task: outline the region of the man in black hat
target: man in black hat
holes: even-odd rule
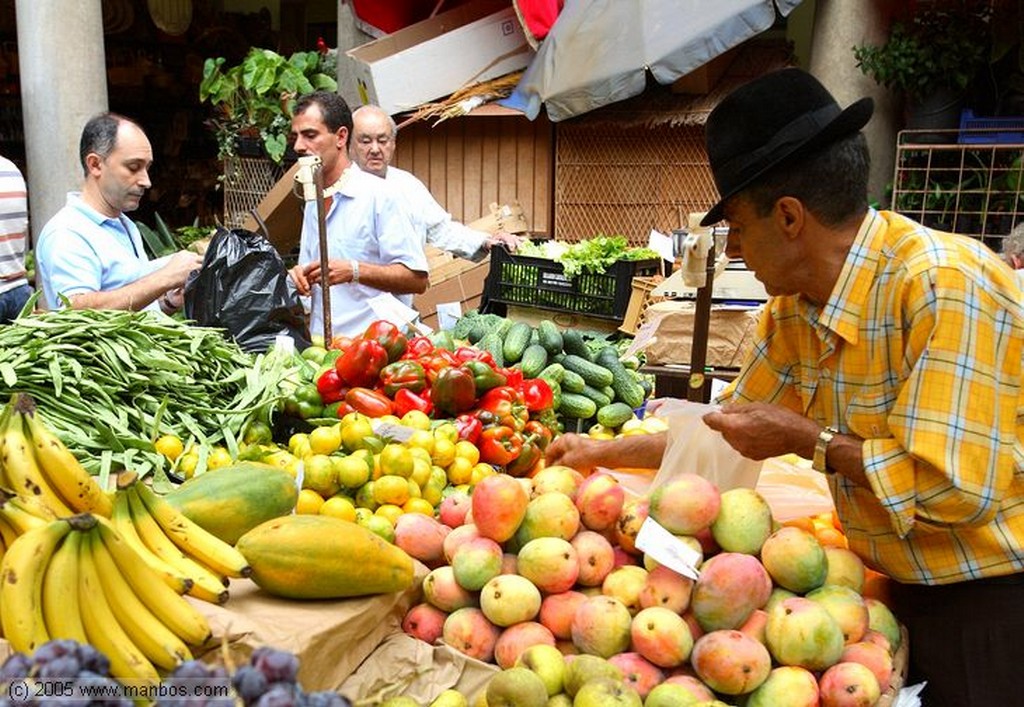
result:
[[[1022,293],[1012,269],[976,239],[935,232],[892,212],[867,207],[868,151],[861,129],[873,113],[870,98],[843,109],[815,78],[798,69],[785,69],[754,80],[724,99],[709,117],[706,130],[708,156],[721,198],[702,223],[729,222],[728,254],[742,258],[771,295],[758,326],[758,342],[718,412],[706,414],[704,421],[744,456],[759,460],[792,452],[813,460],[813,467],[828,476],[835,504],[851,547],[869,566],[894,578],[893,608],[911,635],[909,682],[928,681],[922,700],[929,706],[1020,704],[1013,649],[1024,631],[1024,461],[1021,371],[1024,336]],[[549,446],[548,463],[588,468],[658,462],[667,438],[638,436],[594,444],[569,434]]]

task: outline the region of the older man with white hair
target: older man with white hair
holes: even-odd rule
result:
[[[397,127],[391,116],[378,106],[366,105],[353,112],[353,138],[350,150],[352,159],[362,170],[387,180],[406,201],[406,206],[424,242],[472,261],[480,261],[494,245],[501,244],[514,251],[523,239],[505,232],[491,234],[473,229],[455,220],[436,200],[424,184],[411,173],[390,165],[395,153],[397,137]]]

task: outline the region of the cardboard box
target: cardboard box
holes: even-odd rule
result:
[[[637,333],[633,346],[643,351],[649,364],[688,364],[691,358],[695,306],[693,302],[666,301],[650,305],[646,322]],[[725,368],[739,368],[753,347],[756,333],[756,325],[763,307],[745,307],[712,305],[706,359],[706,366]]]
[[[434,329],[438,329],[437,305],[443,303],[459,302],[463,312],[480,307],[486,277],[490,269],[490,261],[488,257],[477,263],[455,257],[428,244],[426,250],[430,275],[430,285],[425,293],[414,297],[413,307],[419,312],[421,321]]]
[[[363,104],[375,104],[392,114],[414,109],[423,104],[451,94],[464,87],[501,76],[525,67],[533,56],[513,7],[505,0],[477,0],[347,51],[342,60],[348,62],[356,83],[356,90],[347,95],[358,95]]]
[[[708,94],[719,81],[736,57],[739,47],[734,47],[679,78],[671,85],[672,93],[693,94]]]

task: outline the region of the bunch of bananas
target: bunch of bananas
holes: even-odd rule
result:
[[[213,603],[224,603],[227,599],[229,577],[248,577],[252,573],[247,561],[238,550],[195,523],[146,485],[138,481],[135,474],[128,472],[119,475],[118,487],[113,497],[112,525],[148,566],[176,591]]]
[[[110,520],[89,513],[43,522],[19,536],[7,549],[0,566],[0,620],[5,636],[15,651],[30,653],[51,639],[71,639],[92,645],[110,660],[112,676],[123,679],[159,682],[157,669],[170,670],[193,657],[188,645],[201,646],[211,639],[210,627],[204,616],[166,584],[119,534]]]
[[[16,393],[6,407],[0,422],[0,484],[19,495],[40,499],[58,518],[86,512],[109,517],[112,511],[111,499],[65,445],[39,418],[34,401],[26,394]]]
[[[28,531],[46,524],[56,518],[55,514],[43,503],[38,499],[15,495],[0,489],[0,560],[17,538]]]

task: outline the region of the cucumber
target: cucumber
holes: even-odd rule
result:
[[[626,368],[619,359],[617,351],[614,347],[606,347],[599,352],[595,360],[607,370],[611,371],[614,379],[609,383],[615,393],[615,398],[635,409],[642,405],[647,396],[642,386],[637,382],[634,372]]]
[[[607,368],[587,359],[574,354],[567,354],[561,364],[568,370],[574,371],[583,377],[586,383],[596,388],[603,388],[604,386],[611,385],[614,377],[612,372]]]
[[[548,355],[546,349],[538,343],[536,344],[530,344],[523,353],[521,360],[522,371],[525,378],[533,378],[537,377],[547,364],[547,359]]]
[[[496,331],[492,331],[476,343],[476,348],[491,353],[496,365],[500,367],[504,367],[503,348],[503,344]]]
[[[524,322],[514,322],[503,339],[502,349],[506,365],[519,362],[529,344],[532,328],[530,325]]]
[[[564,353],[575,355],[588,361],[592,360],[592,355],[582,336],[577,330],[571,329],[567,329],[562,332],[563,346]]]
[[[550,320],[541,320],[537,326],[537,331],[539,342],[545,349],[552,356],[563,351],[563,336],[556,325]]]
[[[563,368],[564,373],[560,382],[563,388],[568,392],[581,393],[586,385],[586,381],[576,372]]]
[[[488,334],[492,329],[484,318],[478,318],[472,322],[466,337],[472,344],[476,344]]]
[[[564,367],[558,363],[549,363],[536,377],[546,380],[549,384],[553,382],[560,384],[564,375],[565,371]]]
[[[505,318],[501,318],[496,328],[496,332],[499,338],[503,340],[515,322],[512,320]]]
[[[613,428],[617,428],[634,417],[634,411],[625,402],[613,402],[598,409],[596,414],[598,423],[606,427]]]
[[[561,386],[556,382],[547,380],[548,384],[552,391],[552,404],[551,408],[554,410],[558,410],[561,405],[563,392]]]
[[[580,393],[594,401],[595,405],[599,408],[608,405],[612,402],[612,397],[605,395],[602,391],[586,384]]]
[[[593,400],[581,394],[568,392],[562,391],[561,402],[558,408],[558,412],[567,417],[571,417],[581,419],[587,419],[593,417],[596,413],[597,407]]]
[[[641,377],[638,382],[643,390],[645,399],[650,396],[654,393],[654,386],[652,381],[647,377]]]

